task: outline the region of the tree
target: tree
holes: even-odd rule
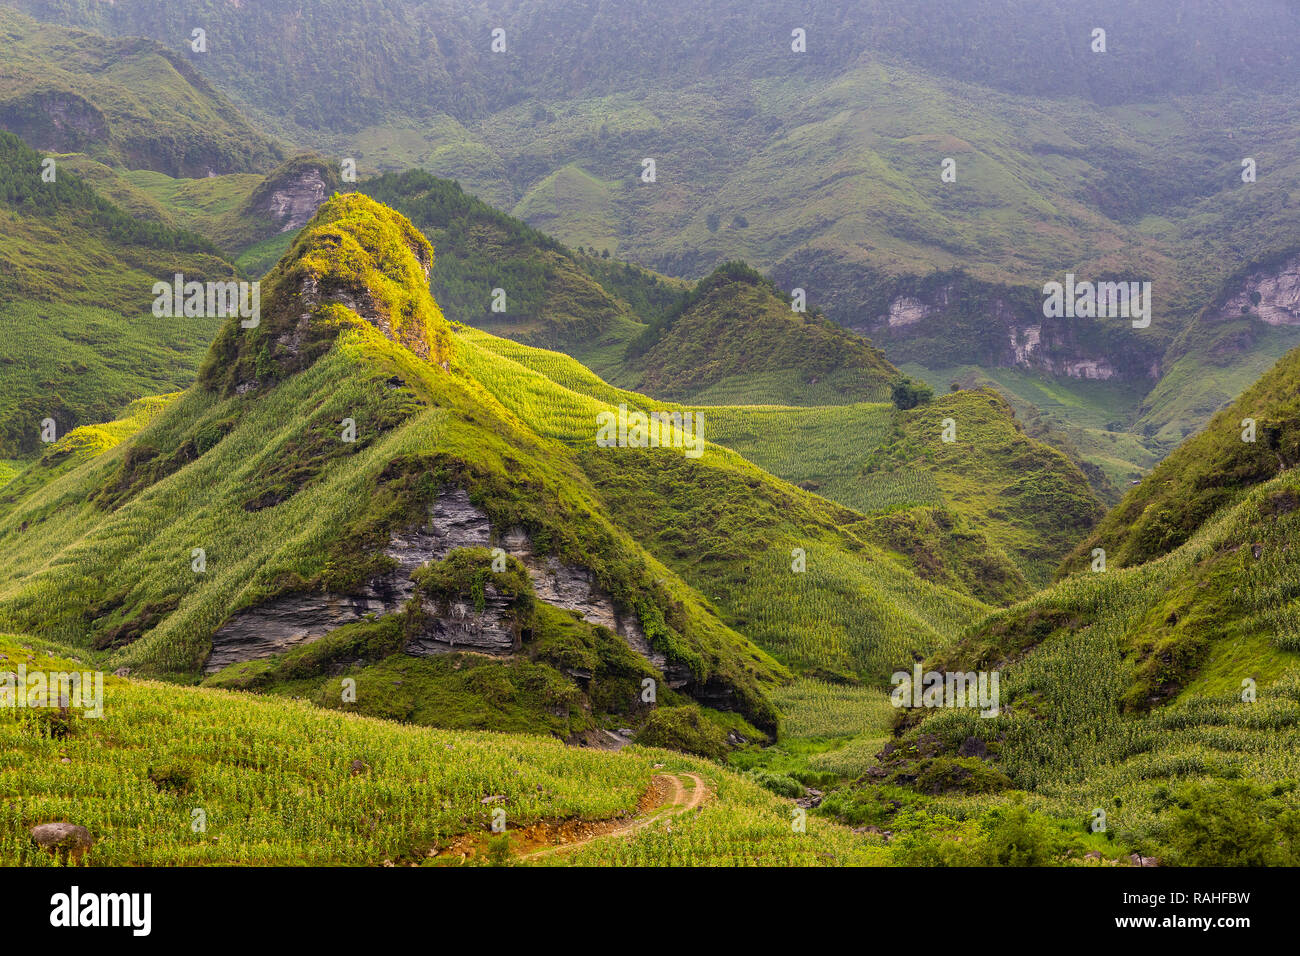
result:
[[[926,384],[917,382],[909,378],[904,378],[893,386],[892,393],[892,401],[900,410],[908,410],[930,402],[933,397],[933,390]]]

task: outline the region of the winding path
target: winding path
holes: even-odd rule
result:
[[[656,823],[702,807],[707,795],[705,782],[697,775],[692,773],[674,774],[657,774],[653,780],[667,783],[671,790],[669,798],[651,812],[614,829],[583,839],[535,850],[515,858],[520,862],[536,859],[540,857],[571,850],[591,843],[597,840],[630,836]],[[689,789],[683,784],[682,777],[689,778],[693,785]]]

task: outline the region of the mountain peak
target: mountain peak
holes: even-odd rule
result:
[[[362,194],[336,194],[322,205],[277,266],[268,275],[261,296],[262,309],[256,325],[247,325],[248,320],[231,320],[215,342],[200,374],[201,385],[226,393],[243,392],[270,384],[306,367],[327,351],[339,331],[351,324],[364,323],[429,362],[447,367],[450,353],[449,326],[429,291],[428,281],[434,258],[434,248],[406,217]]]

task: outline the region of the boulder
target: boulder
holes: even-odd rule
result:
[[[30,832],[33,841],[44,850],[65,860],[69,859],[78,860],[92,847],[94,841],[88,829],[68,822],[59,821],[41,824],[32,828]]]

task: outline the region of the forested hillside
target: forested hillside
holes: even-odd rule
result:
[[[803,288],[829,318],[864,333],[897,364],[914,363],[939,380],[962,368],[1001,381],[1009,371],[1030,377],[1016,395],[1042,413],[1048,430],[1071,432],[1085,459],[1115,477],[1140,474],[1297,342],[1297,326],[1247,318],[1243,333],[1220,341],[1211,361],[1186,346],[1186,330],[1235,273],[1300,243],[1292,208],[1297,178],[1295,63],[1300,17],[1293,4],[1100,0],[1064,5],[985,0],[960,6],[899,0],[789,8],[778,3],[562,3],[383,0],[314,3],[287,20],[267,6],[149,0],[9,0],[44,20],[157,39],[287,143],[354,159],[364,171],[427,169],[574,247],[593,248],[669,275],[696,280],[727,260],[746,260],[786,289]],[[1066,276],[1152,282],[1151,324],[1140,330],[1102,318],[1043,324],[1041,288]],[[211,38],[206,53],[193,53],[189,36],[199,27]],[[1113,399],[1095,401],[1089,384],[1115,382]],[[536,343],[559,344],[555,329],[526,329]],[[611,354],[594,351],[581,356],[612,373]],[[642,181],[646,158],[655,160],[654,182]],[[492,30],[504,30],[504,49],[494,53]],[[249,263],[269,266],[271,249]],[[1246,159],[1257,174],[1243,182]]]
[[[188,384],[219,322],[201,317],[157,318],[151,314],[154,283],[180,272],[199,280],[232,277],[234,268],[210,242],[200,236],[133,217],[104,199],[68,169],[55,166],[53,182],[42,179],[44,157],[9,133],[0,134],[0,324],[0,457],[29,455],[41,448],[42,421],[53,419],[56,438],[76,426],[107,420],[133,398],[175,390]]]

